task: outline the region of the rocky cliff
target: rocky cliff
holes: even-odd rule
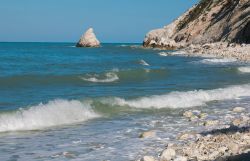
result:
[[[194,6],[172,23],[168,25],[163,28],[150,31],[146,36],[143,43],[144,47],[156,47],[169,49],[173,49],[185,47],[189,46],[191,44],[202,44],[218,42],[241,43],[250,43],[250,0],[201,0],[198,4]]]

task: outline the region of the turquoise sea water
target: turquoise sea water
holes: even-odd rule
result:
[[[0,43],[0,160],[19,160],[23,161],[32,160],[108,160],[117,161],[134,160],[142,155],[156,155],[168,142],[172,142],[179,133],[186,130],[203,130],[181,117],[181,113],[188,109],[198,109],[218,116],[225,115],[233,107],[238,106],[249,107],[250,97],[250,64],[245,63],[230,59],[222,59],[211,57],[188,57],[180,53],[171,54],[173,51],[163,51],[148,49],[142,49],[139,44],[103,44],[101,48],[75,48],[73,43]],[[157,137],[149,139],[138,139],[140,133],[148,130],[156,130]]]

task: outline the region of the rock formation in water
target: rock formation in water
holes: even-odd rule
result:
[[[144,47],[156,47],[170,49],[175,49],[189,46],[191,44],[202,44],[218,42],[239,43],[243,43],[250,44],[250,0],[201,0],[198,4],[194,6],[172,23],[168,25],[163,28],[150,31],[146,36],[143,43]]]
[[[100,43],[98,39],[97,40],[95,33],[94,35],[94,31],[93,28],[89,28],[85,33],[84,36],[83,34],[79,41],[76,45],[76,47],[100,47]]]

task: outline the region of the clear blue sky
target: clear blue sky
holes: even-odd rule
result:
[[[43,42],[73,42],[77,41],[81,35],[89,26],[94,28],[98,38],[103,42],[142,42],[145,35],[148,31],[155,28],[159,28],[171,22],[193,5],[200,0],[0,0],[0,41],[19,41],[30,42],[34,41]]]

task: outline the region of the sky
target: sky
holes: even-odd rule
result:
[[[200,0],[59,0],[0,0],[0,42],[74,42],[78,41],[80,37],[89,27],[93,27],[98,39],[102,42],[133,43],[142,42],[147,32],[153,29],[163,27],[171,22]]]

